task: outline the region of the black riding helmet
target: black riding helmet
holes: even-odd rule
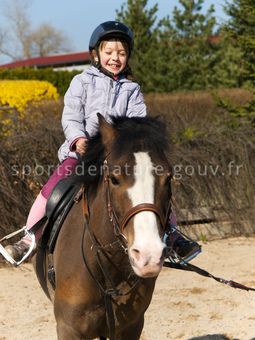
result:
[[[111,38],[111,37],[123,39],[128,45],[129,51],[129,55],[130,55],[133,48],[134,43],[134,39],[133,32],[124,24],[117,21],[106,21],[98,26],[93,32],[90,39],[89,44],[89,49],[90,53],[93,49],[97,50],[99,43],[103,40],[107,38]]]

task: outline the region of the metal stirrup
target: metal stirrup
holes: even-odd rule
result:
[[[16,267],[20,265],[21,263],[27,259],[32,252],[35,247],[36,242],[35,239],[35,235],[28,230],[26,226],[24,226],[24,227],[4,237],[0,240],[0,253],[8,262]],[[24,234],[30,238],[31,242],[31,243],[28,250],[25,254],[20,261],[15,261],[13,258],[6,250],[1,244],[1,242],[11,238],[22,232],[26,233]]]

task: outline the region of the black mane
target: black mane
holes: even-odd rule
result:
[[[113,144],[111,151],[117,158],[124,154],[130,155],[129,154],[140,151],[154,151],[161,154],[168,149],[168,141],[165,124],[161,121],[159,117],[134,117],[130,118],[124,117],[111,117],[113,128],[118,131],[117,137]],[[100,175],[100,168],[101,170],[106,155],[106,151],[102,141],[102,137],[99,130],[97,134],[89,139],[85,156],[80,161],[79,165],[82,170],[82,176],[78,175],[79,180],[88,185],[90,185],[97,182]]]
[[[165,124],[157,117],[135,117],[131,118],[121,117],[112,117],[113,126],[118,132],[118,137],[114,143],[112,151],[119,155],[119,153],[124,154],[131,153],[139,151],[145,151],[154,150],[160,152],[165,151],[168,147],[168,141]]]

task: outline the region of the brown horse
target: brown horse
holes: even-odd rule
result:
[[[74,180],[84,184],[86,194],[81,201],[73,206],[66,219],[59,234],[53,255],[53,262],[55,273],[55,289],[51,297],[54,302],[54,311],[57,324],[58,339],[67,340],[104,338],[127,340],[139,339],[144,325],[144,314],[151,301],[156,279],[161,270],[165,255],[165,245],[162,240],[170,212],[171,186],[171,168],[166,156],[168,144],[164,124],[157,118],[113,118],[110,125],[99,115],[99,133],[90,139],[85,157],[77,167]]]

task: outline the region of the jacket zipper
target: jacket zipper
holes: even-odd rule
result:
[[[107,100],[107,108],[108,112],[106,113],[111,114],[112,112],[112,104],[111,106],[112,100],[112,96],[113,84],[113,80],[111,79],[109,79],[108,95]]]

